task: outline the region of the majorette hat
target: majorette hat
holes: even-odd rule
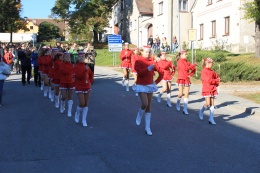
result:
[[[127,42],[125,42],[124,45],[129,45],[129,43]]]
[[[52,51],[58,51],[58,48],[52,48]]]
[[[150,52],[151,48],[150,46],[149,46],[143,46],[143,50],[149,50]]]
[[[213,63],[215,61],[209,57],[206,58],[204,58],[204,61],[206,61],[210,63]]]

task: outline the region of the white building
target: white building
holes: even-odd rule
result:
[[[147,44],[147,40],[150,35],[154,37],[159,36],[159,38],[166,37],[167,42],[171,47],[172,37],[176,36],[181,49],[184,42],[190,48],[191,46],[188,35],[189,29],[195,29],[197,33],[197,38],[194,42],[194,48],[211,49],[220,46],[223,48],[236,53],[243,52],[253,52],[255,44],[254,38],[255,24],[243,19],[244,11],[240,10],[240,8],[243,4],[244,0],[130,0],[119,0],[114,6],[112,14],[112,27],[115,34],[122,35],[123,40],[127,41],[140,47]]]

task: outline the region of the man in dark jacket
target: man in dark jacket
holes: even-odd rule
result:
[[[30,57],[31,53],[29,50],[25,50],[24,48],[24,44],[23,46],[22,44],[21,49],[18,50],[18,59],[22,60],[21,61],[22,77],[22,85],[25,86],[25,75],[27,72],[27,83],[30,84],[31,72],[31,61]]]

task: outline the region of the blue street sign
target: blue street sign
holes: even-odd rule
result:
[[[109,36],[108,37],[108,44],[117,44],[122,43],[122,40],[121,35],[111,35]]]

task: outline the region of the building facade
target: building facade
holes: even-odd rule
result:
[[[253,52],[255,49],[254,32],[255,34],[255,24],[243,19],[244,11],[240,10],[244,2],[243,0],[119,0],[114,6],[112,13],[112,34],[117,34],[122,35],[123,40],[131,43],[139,47],[147,44],[147,40],[150,35],[161,38],[165,37],[168,43],[172,48],[172,39],[175,35],[179,44],[179,49],[186,48],[191,48],[193,42],[193,47],[197,49],[224,49],[235,53],[248,52]],[[189,31],[192,29],[195,33],[195,40],[191,43],[189,36]]]

